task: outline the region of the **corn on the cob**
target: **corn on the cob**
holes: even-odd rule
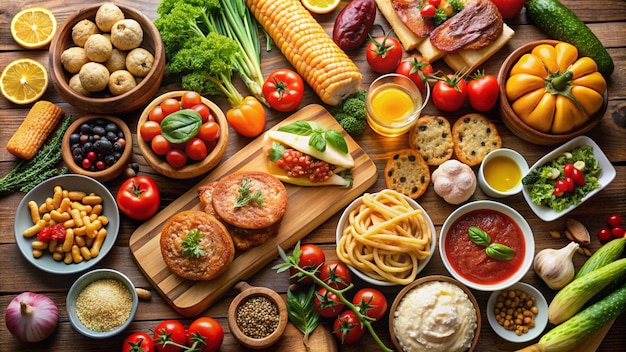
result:
[[[258,21],[272,38],[274,42],[289,61],[319,96],[324,103],[331,105],[337,105],[345,98],[359,89],[362,81],[362,76],[354,62],[338,47],[320,25],[302,5],[299,0],[246,0],[247,5]]]
[[[6,146],[7,150],[12,154],[22,159],[31,160],[41,147],[58,122],[64,114],[64,111],[59,107],[48,101],[37,101],[31,108],[26,117],[16,131],[9,140]]]

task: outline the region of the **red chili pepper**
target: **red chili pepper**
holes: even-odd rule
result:
[[[64,240],[66,235],[66,231],[64,225],[60,223],[52,226],[46,226],[38,233],[37,238],[40,241],[44,242],[48,242],[52,240]]]

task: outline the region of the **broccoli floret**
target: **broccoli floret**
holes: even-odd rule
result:
[[[457,13],[464,9],[464,2],[460,0],[449,0],[448,2],[451,6],[453,9],[454,13]]]
[[[352,116],[348,116],[344,118],[338,123],[352,136],[356,136],[362,134],[364,131],[367,123],[365,119],[358,119]]]
[[[352,98],[356,98],[361,100],[365,102],[367,94],[367,90],[359,90],[348,97],[348,99]]]
[[[432,18],[436,27],[442,24],[446,21],[447,21],[448,17],[446,13],[443,9],[437,8],[435,14]]]
[[[339,122],[340,122],[344,119],[349,117],[351,116],[341,111],[339,111],[333,115],[335,119]]]
[[[366,115],[366,108],[365,103],[363,100],[356,98],[349,98],[344,102],[342,110],[346,114],[352,116],[358,119],[364,119]]]

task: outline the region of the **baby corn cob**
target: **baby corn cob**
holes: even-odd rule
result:
[[[23,159],[30,160],[37,152],[41,147],[58,122],[65,113],[62,109],[50,102],[46,101],[37,101],[31,108],[26,117],[16,131],[9,140],[6,146],[7,150],[12,154]]]
[[[289,61],[319,96],[324,103],[335,106],[359,89],[362,81],[362,76],[354,62],[337,46],[321,26],[301,4],[299,0],[246,0],[247,5],[258,21],[272,38],[274,42]]]

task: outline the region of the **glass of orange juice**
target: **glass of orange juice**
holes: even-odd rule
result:
[[[367,122],[374,131],[381,135],[389,137],[393,137],[401,135],[407,132],[413,125],[419,117],[423,108],[429,100],[430,90],[428,83],[426,83],[424,89],[420,90],[411,79],[403,75],[393,73],[381,76],[374,81],[368,89],[366,101],[367,117]]]

